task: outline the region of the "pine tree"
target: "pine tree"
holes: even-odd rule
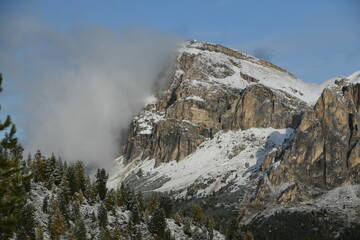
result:
[[[44,240],[44,235],[43,230],[41,224],[38,224],[37,230],[36,233],[36,240]]]
[[[100,230],[100,235],[99,239],[102,240],[112,240],[111,234],[110,234],[109,230],[105,227],[101,227]]]
[[[145,212],[146,208],[145,199],[144,201],[143,195],[141,191],[140,190],[137,194],[137,196],[136,196],[139,209],[140,212],[143,213]]]
[[[68,185],[67,179],[64,179],[64,180],[61,185],[60,185],[58,194],[57,195],[57,203],[54,205],[58,205],[59,208],[66,221],[69,221],[70,216],[69,215],[69,202],[70,189]]]
[[[72,205],[72,212],[71,217],[73,221],[77,220],[77,219],[81,218],[80,207],[79,203],[77,202],[73,202]]]
[[[29,151],[28,157],[26,161],[27,167],[30,168],[31,168],[33,164],[32,159],[31,153]]]
[[[37,182],[44,182],[46,179],[46,163],[45,159],[42,155],[41,151],[38,149],[34,156],[34,160],[33,164],[34,168],[34,180]]]
[[[164,210],[165,214],[167,218],[170,218],[172,214],[172,210],[173,204],[171,199],[168,195],[162,194],[161,196],[160,194],[159,200],[159,204]]]
[[[236,218],[233,218],[230,223],[227,229],[227,239],[232,240],[242,239],[247,240],[252,240],[253,238],[252,234],[250,232],[246,232],[242,230],[238,221]]]
[[[175,219],[175,224],[178,224],[176,225],[181,226],[181,217],[179,213],[178,212],[175,216],[174,221]]]
[[[98,215],[99,223],[100,227],[106,227],[108,222],[108,219],[107,212],[106,208],[102,202],[98,209]]]
[[[211,240],[213,239],[214,235],[214,228],[216,223],[215,222],[213,218],[212,217],[208,217],[206,221],[206,225],[208,233],[209,236],[207,237]]]
[[[78,187],[76,179],[76,175],[74,165],[70,165],[72,166],[67,167],[65,174],[69,185],[70,192],[70,196],[72,196],[78,191]]]
[[[74,235],[75,240],[87,240],[86,230],[85,223],[82,217],[80,217],[76,220],[75,224]]]
[[[74,168],[76,179],[77,188],[83,191],[84,193],[86,189],[85,188],[86,181],[85,174],[85,170],[84,165],[82,161],[77,161],[75,164]]]
[[[133,205],[131,212],[132,210],[132,215],[131,220],[134,224],[138,224],[140,222],[141,218],[140,219],[140,214],[138,206],[137,202],[136,204],[135,202],[134,207]]]
[[[148,205],[148,209],[151,215],[153,213],[156,208],[158,204],[158,196],[156,192],[153,192],[151,196],[150,201]]]
[[[108,211],[110,211],[114,208],[116,199],[115,192],[113,189],[111,189],[106,196],[105,201],[105,205]]]
[[[95,182],[90,180],[90,179],[87,175],[86,180],[86,189],[84,193],[85,196],[87,200],[90,204],[92,204],[99,201],[98,195],[97,194],[97,190]]]
[[[57,205],[51,219],[51,223],[50,230],[54,240],[60,240],[61,234],[62,236],[65,232],[67,228],[66,226],[67,226],[65,219],[63,217],[59,207]]]
[[[193,204],[190,211],[190,218],[191,216],[194,220],[199,221],[203,221],[205,217],[203,213],[203,211],[200,205],[194,204]]]
[[[52,153],[52,156],[45,161],[46,166],[45,169],[45,177],[46,181],[49,181],[50,177],[53,176],[53,171],[54,173],[56,163],[56,159],[54,153]]]
[[[21,218],[18,225],[21,229],[20,234],[21,234],[23,239],[30,239],[34,240],[36,239],[35,230],[35,218],[34,220],[35,209],[33,205],[28,203],[29,204],[25,204],[23,208],[22,207]],[[19,239],[19,234],[17,234],[18,236]]]
[[[189,219],[186,219],[183,229],[184,233],[189,236],[191,236],[192,232],[191,231],[191,224]]]
[[[125,183],[121,183],[121,186],[117,188],[116,195],[116,202],[117,206],[125,206],[126,204],[127,193],[126,190],[127,190],[124,184]]]
[[[62,161],[60,159],[58,160],[57,160],[55,164],[55,168],[53,173],[54,183],[58,187],[61,182],[64,174],[63,165]]]
[[[159,207],[157,207],[154,211],[154,212],[151,219],[150,226],[150,232],[156,235],[158,238],[163,239],[164,237],[166,227],[166,223],[165,214],[163,208]]]
[[[14,150],[20,149],[17,140],[15,136],[16,132],[16,127],[12,122],[10,116],[7,116],[4,122],[0,122],[0,135],[4,137],[0,141],[0,195],[1,199],[0,204],[0,239],[6,239],[12,237],[20,217],[21,206],[24,202],[26,189],[25,188],[29,183],[31,176],[24,171],[20,164],[21,157],[19,153],[16,152],[10,153]],[[0,73],[0,93],[2,90],[2,76]]]
[[[107,175],[105,169],[98,169],[96,176],[96,185],[99,196],[101,200],[104,200],[106,196],[107,190],[106,184],[108,179],[108,173]]]

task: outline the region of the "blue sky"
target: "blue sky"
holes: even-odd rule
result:
[[[143,28],[169,34],[174,34],[184,39],[195,38],[199,40],[219,43],[260,57],[264,57],[292,72],[305,81],[310,82],[322,82],[336,75],[348,75],[360,69],[360,5],[358,0],[305,0],[301,1],[289,0],[259,0],[255,1],[249,0],[189,0],[177,1],[173,0],[141,1],[121,1],[111,0],[105,1],[83,0],[73,1],[69,0],[55,1],[48,0],[36,1],[13,1],[2,1],[2,11],[6,16],[15,17],[31,16],[44,22],[50,27],[62,31],[75,31],[84,27],[96,25],[106,27],[115,32],[120,32],[130,28]],[[0,20],[5,24],[5,17]]]

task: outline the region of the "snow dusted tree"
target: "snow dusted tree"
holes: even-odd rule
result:
[[[46,182],[47,180],[48,182],[51,176],[52,178],[53,174],[53,173],[55,169],[56,162],[56,158],[53,152],[52,155],[52,156],[46,160],[45,175]]]
[[[55,164],[55,168],[53,174],[54,179],[54,183],[57,187],[61,183],[63,176],[64,172],[63,168],[63,164],[61,160],[59,159],[58,159]]]
[[[86,185],[84,194],[87,200],[90,204],[92,204],[98,201],[97,190],[95,182],[90,180],[90,179],[87,175],[86,179],[85,184]]]

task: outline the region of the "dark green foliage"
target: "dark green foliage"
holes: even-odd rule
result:
[[[112,237],[109,231],[106,227],[101,227],[100,232],[100,238],[98,239],[103,240],[112,240]]]
[[[230,223],[227,229],[227,239],[230,240],[251,240],[253,239],[251,233],[249,232],[247,232],[241,228],[240,224],[236,218],[233,218]]]
[[[70,195],[73,196],[79,189],[77,184],[76,177],[75,169],[74,165],[68,166],[65,172],[65,175],[68,182],[70,191]]]
[[[36,238],[35,231],[36,223],[35,225],[34,214],[35,210],[33,205],[31,204],[26,204],[23,208],[21,212],[21,218],[18,224],[19,230],[21,230],[17,232],[18,238],[23,239],[35,240]]]
[[[143,199],[143,194],[139,191],[136,196],[139,209],[139,211],[143,213],[144,211],[145,213],[146,208],[146,204],[144,198]]]
[[[91,181],[89,177],[87,175],[85,183],[85,190],[84,194],[87,199],[87,201],[91,204],[95,203],[98,199],[97,198],[97,191],[95,183]]]
[[[50,226],[50,228],[49,229],[51,238],[56,240],[60,240],[61,236],[65,233],[67,229],[67,225],[65,220],[60,210],[59,206],[55,203],[55,207],[54,212],[49,216],[51,216],[51,220],[49,224]]]
[[[100,227],[106,227],[108,222],[108,219],[107,212],[106,208],[103,203],[99,206],[98,211],[98,218]]]
[[[80,209],[80,204],[77,202],[73,202],[72,205],[72,217],[73,221],[75,221],[80,218],[81,218]]]
[[[164,210],[166,217],[169,218],[173,215],[172,214],[173,203],[171,199],[168,195],[162,194],[161,194],[159,198],[159,204]]]
[[[73,235],[75,240],[87,240],[86,233],[86,229],[84,221],[82,217],[79,217],[75,222],[75,227]]]
[[[40,223],[37,228],[36,235],[36,240],[44,240],[44,236],[43,229]]]
[[[105,205],[107,210],[110,211],[115,207],[116,198],[115,191],[112,189],[111,189],[106,196],[105,201]]]
[[[57,203],[60,210],[66,221],[69,221],[70,216],[69,213],[69,197],[68,190],[66,185],[63,185],[63,188],[60,188],[59,193],[57,196]]]
[[[339,239],[344,240],[348,240],[359,239],[360,237],[360,224],[352,224],[351,226],[344,229],[342,231],[340,235]]]
[[[165,232],[164,236],[164,240],[176,240],[172,237],[171,232],[168,228]]]
[[[86,183],[85,170],[84,165],[82,161],[77,161],[75,164],[74,168],[76,179],[76,183],[77,187],[76,187],[78,191],[81,190],[83,192],[85,192],[86,188],[85,190]]]
[[[138,205],[136,202],[133,206],[131,212],[132,210],[132,215],[131,220],[134,224],[138,224],[139,223],[141,219],[140,218],[140,212],[139,210]]]
[[[104,200],[106,196],[107,190],[106,184],[108,179],[108,173],[107,175],[105,169],[98,169],[96,176],[96,189],[97,187],[98,194],[101,200]]]
[[[49,199],[49,197],[50,196],[46,195],[43,200],[42,209],[42,210],[44,213],[48,213],[48,207],[49,203],[48,205]]]
[[[199,222],[204,220],[205,219],[205,215],[204,217],[203,211],[200,205],[195,204],[191,207],[190,214],[190,218],[191,216],[194,220],[199,221]]]
[[[3,137],[0,141],[0,239],[4,239],[12,237],[14,231],[21,216],[20,211],[25,199],[27,186],[29,186],[30,176],[22,167],[20,163],[22,159],[22,152],[23,148],[19,145],[15,136],[16,128],[12,122],[10,116],[7,116],[4,122],[0,122],[0,133]],[[0,73],[0,93],[2,90],[2,76]]]
[[[33,166],[34,172],[34,180],[37,182],[44,182],[46,179],[46,161],[44,157],[42,155],[40,150],[37,150],[36,154],[34,156]]]
[[[154,212],[151,219],[149,226],[150,230],[151,233],[155,234],[158,238],[163,239],[164,239],[166,226],[165,212],[164,212],[163,208],[159,207],[157,207]]]
[[[150,200],[148,204],[148,209],[150,214],[153,213],[156,208],[158,204],[158,196],[156,192],[153,192],[151,196]]]
[[[254,234],[254,239],[293,239],[295,240],[300,239],[334,239],[340,227],[344,225],[342,222],[333,218],[329,218],[327,213],[323,211],[313,212],[309,213],[305,212],[288,212],[283,211],[275,213],[276,214],[264,219],[254,219],[249,226],[249,228]]]

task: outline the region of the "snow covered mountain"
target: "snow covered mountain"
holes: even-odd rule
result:
[[[109,185],[113,187],[124,181],[132,187],[147,192],[155,191],[166,192],[180,199],[203,198],[216,195],[226,199],[226,203],[243,212],[243,222],[248,223],[261,217],[268,216],[280,209],[295,209],[303,211],[311,211],[320,206],[328,208],[333,214],[346,215],[347,219],[355,219],[360,216],[360,190],[360,133],[357,125],[360,121],[360,71],[346,77],[337,77],[319,85],[307,84],[287,71],[268,62],[220,45],[205,43],[188,42],[179,48],[174,66],[167,70],[166,78],[158,81],[171,83],[169,88],[159,93],[131,123],[123,153],[114,163]],[[344,203],[349,211],[341,210],[338,203]]]

